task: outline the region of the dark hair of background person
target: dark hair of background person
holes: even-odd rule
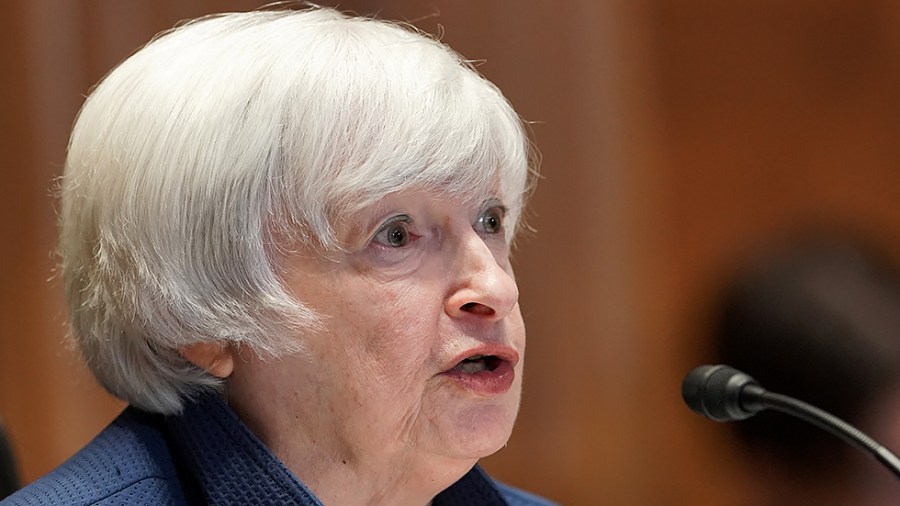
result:
[[[900,276],[894,264],[884,255],[856,237],[813,235],[796,239],[762,256],[726,286],[719,300],[714,337],[717,360],[750,374],[769,390],[793,396],[823,409],[857,426],[870,416],[877,416],[878,399],[895,386],[900,373]],[[836,437],[806,423],[776,412],[765,411],[750,419],[732,425],[740,440],[756,452],[765,452],[801,475],[816,476],[834,471],[843,472],[851,462],[865,457]]]
[[[19,488],[19,483],[17,470],[11,446],[3,426],[2,421],[0,421],[0,500],[11,494]]]

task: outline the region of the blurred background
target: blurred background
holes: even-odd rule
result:
[[[767,0],[723,2],[716,0],[348,0],[317,2],[362,14],[409,21],[440,38],[468,58],[503,91],[530,126],[543,161],[528,220],[536,232],[521,238],[515,260],[529,340],[525,396],[517,429],[507,448],[484,462],[493,475],[566,504],[680,505],[745,504],[753,488],[744,458],[725,427],[698,417],[681,404],[680,383],[686,372],[712,356],[710,321],[717,292],[729,274],[763,248],[810,224],[855,232],[895,260],[900,254],[900,3],[888,0]],[[12,440],[21,480],[28,483],[62,462],[109,423],[123,406],[101,390],[66,343],[61,284],[55,277],[55,180],[62,172],[68,133],[85,94],[107,71],[158,32],[184,19],[218,11],[254,9],[259,0],[11,0],[0,3],[0,277],[0,415]],[[873,462],[867,473],[887,473]]]

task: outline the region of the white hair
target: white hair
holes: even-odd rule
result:
[[[147,411],[178,413],[185,398],[220,385],[214,377],[184,359],[176,349],[199,341],[250,347],[263,357],[303,351],[302,334],[322,326],[318,316],[289,294],[281,282],[277,252],[288,243],[327,249],[340,247],[332,229],[337,220],[391,193],[419,186],[475,197],[498,191],[508,208],[509,241],[515,232],[529,181],[529,146],[521,121],[499,91],[446,46],[407,27],[371,19],[348,17],[328,8],[297,11],[262,11],[217,15],[192,21],[157,37],[109,73],[89,96],[73,129],[61,189],[60,246],[73,338],[97,378],[111,393]]]

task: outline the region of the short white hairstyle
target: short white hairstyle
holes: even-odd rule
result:
[[[522,122],[500,91],[445,45],[406,26],[343,14],[323,7],[297,11],[261,11],[217,15],[194,20],[156,37],[106,76],[89,95],[73,128],[61,188],[60,249],[73,339],[96,377],[111,393],[143,409],[161,413],[179,413],[185,398],[222,386],[214,377],[184,359],[176,349],[199,341],[249,347],[263,357],[303,351],[303,334],[322,327],[319,317],[284,288],[278,259],[288,243],[321,251],[340,248],[333,229],[338,220],[394,192],[421,187],[476,198],[498,192],[507,207],[508,241],[515,233],[529,184],[531,152]]]

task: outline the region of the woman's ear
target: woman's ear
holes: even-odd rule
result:
[[[234,350],[230,346],[212,342],[200,342],[177,348],[180,355],[195,365],[205,370],[214,376],[221,379],[226,378],[232,374],[234,367]]]

